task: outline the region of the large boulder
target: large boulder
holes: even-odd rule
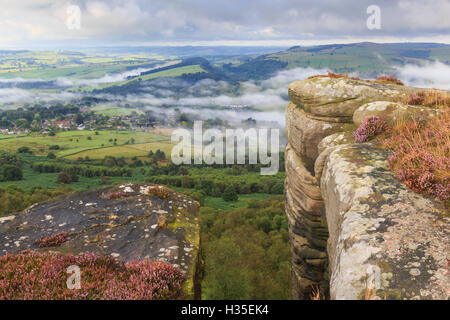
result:
[[[316,116],[329,117],[338,117],[350,122],[354,111],[363,104],[375,101],[403,101],[409,94],[417,89],[404,86],[380,83],[373,81],[355,80],[344,78],[319,77],[293,82],[289,87],[289,95],[292,102],[301,107],[307,112]]]
[[[198,216],[198,203],[183,195],[165,187],[140,184],[128,184],[120,186],[112,186],[94,191],[85,191],[65,196],[59,199],[32,206],[24,211],[0,218],[0,254],[17,253],[26,249],[76,254],[91,252],[101,255],[108,255],[124,261],[147,259],[163,261],[180,266],[186,273],[185,291],[188,297],[198,297],[196,274],[200,234]],[[58,246],[50,247],[39,247],[36,241],[63,233],[68,235],[67,241]]]
[[[321,190],[324,201],[329,234],[327,250],[329,258],[330,277],[330,295],[332,299],[450,299],[450,282],[448,265],[450,242],[450,221],[440,204],[415,193],[405,187],[387,167],[387,150],[377,148],[375,144],[343,144],[335,146],[327,158],[320,181]]]

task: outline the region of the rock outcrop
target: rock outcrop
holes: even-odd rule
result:
[[[309,299],[312,291],[319,289],[323,297],[334,299],[448,299],[450,291],[449,251],[450,245],[450,221],[439,203],[410,191],[387,169],[387,151],[373,143],[355,144],[352,133],[368,115],[379,115],[391,124],[403,119],[427,119],[439,112],[429,108],[405,105],[402,102],[408,94],[419,89],[370,81],[320,77],[295,82],[288,88],[291,101],[287,109],[286,118],[288,141],[285,154],[286,170],[285,194],[292,253],[293,295],[295,299]]]
[[[200,237],[198,214],[198,203],[183,195],[165,187],[136,184],[128,184],[120,186],[112,186],[94,191],[84,191],[33,206],[22,212],[0,218],[0,254],[17,253],[26,249],[76,254],[92,252],[102,255],[109,255],[125,261],[147,259],[163,261],[180,266],[186,273],[185,290],[187,297],[199,298],[199,291],[196,275]],[[54,236],[63,232],[67,234],[67,241],[58,246],[39,248],[36,242],[44,237]],[[154,192],[156,187],[160,192]]]

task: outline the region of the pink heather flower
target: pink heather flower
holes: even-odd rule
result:
[[[381,133],[387,129],[387,123],[378,116],[367,116],[364,121],[353,134],[356,142],[366,142],[369,138]]]
[[[149,260],[137,261],[131,261],[125,264],[110,257],[102,257],[92,253],[85,254],[78,256],[49,253],[43,253],[27,250],[17,254],[7,254],[0,258],[0,300],[66,300],[70,299],[109,300],[121,299],[126,300],[177,299],[182,298],[182,286],[184,279],[184,275],[181,269],[172,265],[161,262],[153,262]],[[82,276],[81,290],[71,290],[66,287],[67,276],[66,269],[72,265],[80,266]]]
[[[47,247],[53,247],[58,246],[67,241],[68,236],[65,232],[61,232],[61,233],[48,237],[44,237],[40,239],[35,241],[35,245],[37,243],[40,248]]]

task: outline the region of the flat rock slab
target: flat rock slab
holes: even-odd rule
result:
[[[94,191],[85,191],[71,194],[55,200],[32,206],[24,211],[12,215],[0,217],[0,255],[7,253],[17,253],[26,249],[76,254],[92,252],[102,255],[110,255],[124,261],[147,259],[164,261],[180,266],[187,274],[187,278],[192,280],[196,266],[199,243],[198,203],[184,195],[164,187],[168,194],[166,200],[149,194],[149,185],[141,184],[128,184],[120,186],[112,186]],[[39,248],[34,241],[61,233],[66,232],[69,239],[58,247]],[[120,193],[120,198],[110,199],[112,193]],[[192,291],[193,284],[191,280],[188,290]]]
[[[411,92],[418,91],[418,89],[404,86],[380,83],[379,82],[363,80],[355,80],[340,78],[319,77],[315,78],[293,82],[289,87],[289,94],[291,101],[301,107],[308,113],[319,116],[326,117],[339,117],[350,122],[352,121],[353,112],[364,103],[376,101],[403,101]]]
[[[330,295],[332,299],[363,299],[367,296],[372,299],[449,299],[450,295],[450,219],[445,214],[443,206],[433,200],[413,192],[405,187],[387,167],[387,151],[378,148],[373,144],[345,144],[333,147],[325,162],[320,184],[326,210],[326,215],[330,236],[328,242],[328,252],[331,276],[330,283]]]

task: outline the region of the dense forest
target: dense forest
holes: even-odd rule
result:
[[[248,204],[247,208],[230,211],[217,211],[210,208],[202,208],[201,212],[202,244],[202,256],[204,263],[202,290],[202,299],[291,299],[290,280],[290,254],[288,242],[289,240],[286,217],[284,213],[284,196],[274,196],[264,200],[255,200]]]

